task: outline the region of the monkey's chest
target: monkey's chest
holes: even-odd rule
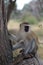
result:
[[[21,33],[21,39],[26,41],[26,34],[24,34],[22,35]]]
[[[30,47],[30,41],[26,40],[24,40],[24,45],[25,49],[28,47]]]

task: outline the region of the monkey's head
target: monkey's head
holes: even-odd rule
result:
[[[20,24],[20,30],[27,32],[29,32],[30,28],[30,24],[28,22],[24,22]]]

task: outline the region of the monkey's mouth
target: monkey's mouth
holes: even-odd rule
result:
[[[24,32],[28,32],[29,30],[29,26],[25,26],[24,30],[26,31]]]

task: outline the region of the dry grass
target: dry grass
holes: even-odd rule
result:
[[[40,58],[43,59],[43,45],[41,46],[39,46],[38,53]]]
[[[12,30],[17,29],[18,31],[19,27],[19,24],[21,24],[13,20],[10,20],[7,26],[9,30],[10,30],[14,29]]]

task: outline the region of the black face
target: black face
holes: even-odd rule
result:
[[[29,30],[29,26],[25,26],[24,30],[26,31],[24,32],[28,32]]]

